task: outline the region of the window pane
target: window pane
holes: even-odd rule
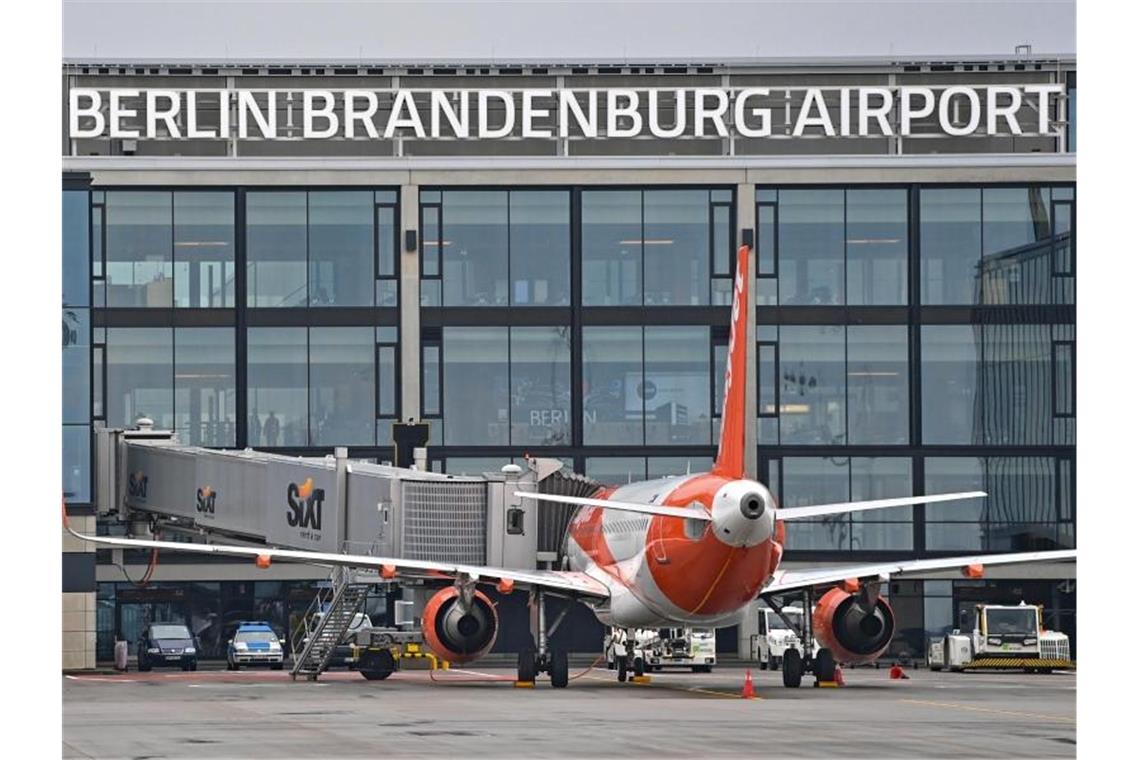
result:
[[[644,239],[645,305],[704,305],[709,303],[709,272],[710,250],[709,192],[704,190],[653,190],[644,192]]]
[[[89,193],[85,191],[64,191],[62,205],[62,250],[63,306],[89,306],[89,271],[91,256],[89,245]]]
[[[641,305],[642,227],[641,193],[637,191],[585,191],[581,193],[582,212],[582,303],[587,306]]]
[[[644,442],[644,408],[640,392],[643,381],[642,350],[642,327],[584,327],[583,332],[583,414],[584,443],[588,444],[603,443],[619,443],[640,444]]]
[[[647,478],[651,479],[675,476],[682,476],[710,471],[713,465],[713,459],[709,457],[647,457]]]
[[[397,346],[378,346],[378,367],[379,375],[377,379],[378,389],[378,402],[377,417],[392,417],[397,416],[396,410],[397,406],[396,390],[398,377]]]
[[[981,329],[976,326],[922,326],[921,331],[922,443],[981,444],[982,413],[978,371],[978,362],[981,351]]]
[[[1065,342],[1058,342],[1053,345],[1054,367],[1053,377],[1055,400],[1055,415],[1074,415],[1075,395],[1072,389],[1075,381],[1074,356],[1074,344]]]
[[[336,446],[341,445],[366,445],[375,443],[375,387],[374,366],[375,356],[374,329],[367,327],[340,327],[336,328],[310,328],[309,343],[309,376],[310,386],[309,415],[310,445]]]
[[[645,410],[647,444],[671,444],[692,443],[707,444],[711,442],[710,333],[708,327],[651,327],[645,327],[645,378],[640,390]]]
[[[376,206],[377,256],[377,276],[382,277],[395,276],[397,255],[396,246],[399,230],[397,224],[395,207],[389,206]],[[377,305],[396,305],[386,303],[378,302]]]
[[[90,309],[81,308],[63,310],[62,321],[62,419],[64,423],[90,424],[91,370],[90,337]]]
[[[847,389],[849,442],[853,444],[899,444],[908,442],[909,421],[908,330],[903,326],[849,326],[847,330]]]
[[[307,207],[305,192],[250,192],[246,197],[248,305],[252,307],[290,307],[306,305]]]
[[[107,307],[171,307],[173,298],[172,239],[172,194],[168,192],[108,192],[106,196],[107,278]]]
[[[510,329],[511,393],[511,443],[526,445],[568,445],[572,444],[570,416],[570,332],[568,327],[514,327]]]
[[[844,192],[840,190],[780,190],[779,195],[779,246],[780,300],[782,304],[819,304],[828,305],[844,303]]]
[[[308,216],[309,270],[309,302],[311,306],[369,306],[373,305],[374,254],[372,193],[365,191],[339,191],[335,192],[310,192]]]
[[[849,467],[847,458],[785,457],[783,461],[783,497],[780,505],[789,507],[849,501]],[[849,514],[841,514],[818,521],[794,521],[787,523],[787,546],[789,550],[848,550],[850,540]]]
[[[447,457],[445,464],[445,472],[452,475],[480,476],[484,473],[500,473],[502,467],[512,462],[511,457]]]
[[[153,420],[156,428],[169,430],[174,428],[173,389],[173,331],[169,328],[107,328],[107,427],[131,427],[143,416]]]
[[[248,407],[250,416],[248,438],[250,446],[303,446],[308,444],[308,431],[307,330],[302,327],[280,328],[248,328]]]
[[[983,253],[981,271],[983,302],[993,304],[1031,304],[1052,302],[1052,246],[1048,188],[1034,187],[1015,188],[986,188],[982,191],[983,209]]]
[[[512,191],[510,195],[510,245],[511,305],[540,305],[562,306],[570,304],[570,228],[569,193],[561,191]]]
[[[422,230],[421,252],[422,260],[422,273],[424,277],[438,277],[440,273],[440,262],[442,243],[439,224],[440,210],[439,205],[421,206]],[[422,302],[426,306],[440,306],[438,300]],[[421,201],[426,203],[428,194],[424,192],[421,196]]]
[[[714,274],[723,275],[712,280],[712,305],[731,306],[733,290],[732,268],[733,254],[733,236],[730,221],[730,208],[726,205],[715,205],[713,209],[713,252]]]
[[[910,496],[914,493],[910,458],[867,457],[851,458],[851,499],[855,501]],[[852,550],[910,550],[913,546],[912,506],[852,513]]]
[[[86,425],[63,425],[62,430],[62,485],[64,498],[67,503],[91,503],[91,436],[90,427]]]
[[[422,406],[424,415],[435,415],[440,413],[439,403],[440,399],[440,372],[439,345],[424,345],[423,350],[423,391]]]
[[[923,304],[978,304],[979,285],[977,280],[981,249],[981,194],[979,189],[925,189],[920,191],[921,298]]]
[[[508,377],[508,330],[504,327],[445,327],[443,333],[444,445],[504,445],[508,443],[510,391]]]
[[[780,331],[781,390],[780,395],[780,439],[783,444],[839,444],[845,442],[846,432],[845,334],[842,326],[783,326]]]
[[[443,293],[445,306],[491,306],[508,304],[508,194],[504,191],[444,191],[443,196],[443,239],[441,243],[443,262]]]
[[[585,460],[585,475],[605,485],[622,485],[646,479],[646,466],[645,459],[640,457],[592,457]]]
[[[1060,548],[1058,540],[1054,459],[1042,457],[993,457],[985,459],[928,459],[926,463],[927,493],[967,490],[985,490],[990,496],[956,505],[927,505],[927,542],[930,549],[1000,551],[1046,550]]]
[[[175,328],[175,428],[183,441],[192,445],[215,446],[234,446],[236,441],[236,396],[234,330],[230,328]]]
[[[779,381],[779,368],[776,361],[776,344],[764,343],[757,346],[758,377],[759,390],[758,413],[764,416],[775,415],[779,412],[776,407],[777,401],[777,389]],[[723,390],[719,390],[717,397],[723,399]]]
[[[1050,328],[1046,325],[1004,325],[984,325],[984,372],[983,379],[984,399],[982,405],[985,422],[985,442],[992,445],[1047,445],[1052,443],[1052,373]]]
[[[982,521],[986,504],[986,499],[973,499],[959,502],[925,505],[927,550],[980,550],[982,546]],[[932,494],[980,490],[984,487],[984,467],[982,459],[971,457],[957,458],[927,458],[924,463],[925,473],[925,493]]]
[[[232,193],[182,192],[174,194],[174,241],[175,305],[179,307],[210,308],[231,307],[235,305],[234,292],[235,267],[234,262],[234,197]]]
[[[846,236],[847,272],[847,304],[852,305],[891,305],[907,303],[907,254],[908,250],[907,191],[900,190],[847,190],[847,232]]]

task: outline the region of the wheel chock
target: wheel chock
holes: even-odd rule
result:
[[[535,681],[518,681],[516,680],[513,684],[515,688],[535,688]]]
[[[832,688],[839,688],[839,683],[835,681],[815,681],[814,685],[815,687]]]
[[[629,679],[634,683],[651,683],[651,677],[647,675],[643,675],[639,676],[635,675]]]

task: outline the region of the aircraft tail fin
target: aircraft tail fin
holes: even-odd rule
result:
[[[712,472],[725,477],[740,478],[744,476],[744,426],[750,422],[745,417],[747,326],[749,317],[748,308],[748,295],[751,284],[751,276],[749,270],[749,246],[743,245],[738,249],[733,294],[730,330],[724,384],[724,398],[721,419],[722,424],[717,457]]]

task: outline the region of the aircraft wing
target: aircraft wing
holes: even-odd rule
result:
[[[540,587],[561,592],[574,596],[604,599],[611,595],[607,586],[585,573],[547,570],[524,570],[428,561],[259,547],[216,544],[202,544],[83,535],[74,531],[67,522],[65,514],[65,526],[70,533],[81,540],[115,548],[165,550],[199,554],[244,557],[254,560],[264,557],[274,560],[325,565],[336,565],[394,573],[394,578],[445,580],[465,575],[477,581],[491,583],[506,581],[516,584],[518,588]]]
[[[767,595],[839,582],[848,579],[879,578],[935,570],[962,568],[972,565],[996,565],[1051,561],[1076,560],[1076,550],[1049,551],[965,556],[849,565],[830,568],[813,568],[801,570],[777,570],[771,581],[760,593]]]

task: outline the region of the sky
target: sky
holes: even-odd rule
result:
[[[547,61],[563,59],[625,60],[652,59],[659,61],[688,59],[953,56],[1014,54],[1015,45],[1030,44],[1034,54],[1075,54],[1075,0],[711,0],[704,2],[627,0],[562,2],[395,0],[64,0],[63,56],[68,60],[211,59],[301,59],[381,61],[510,60]]]

